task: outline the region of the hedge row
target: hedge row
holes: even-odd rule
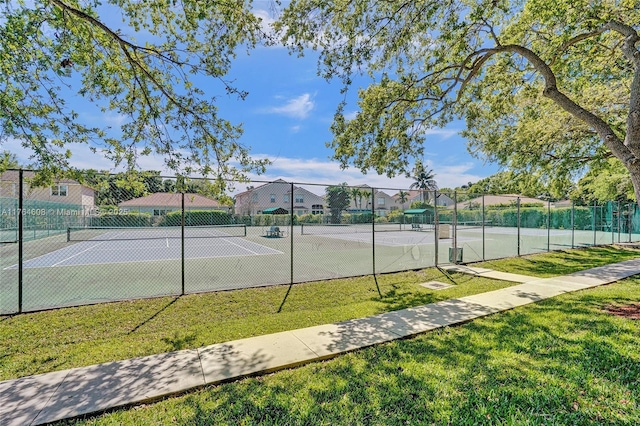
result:
[[[233,217],[228,212],[217,210],[190,210],[185,212],[185,226],[220,225],[233,224]],[[167,214],[163,218],[159,223],[158,226],[180,226],[182,222],[182,211],[175,211]]]
[[[152,226],[152,216],[148,213],[142,213],[132,212],[134,213],[118,214],[104,214],[97,216],[89,217],[89,225],[92,226],[117,227],[135,227]]]
[[[196,210],[185,212],[185,222],[186,226],[199,225],[221,225],[237,223],[243,223],[249,226],[290,226],[291,215],[274,215],[264,214],[249,216],[235,216],[223,211],[202,211]],[[491,208],[485,209],[485,220],[489,222],[494,226],[517,227],[518,223],[518,209],[513,207],[495,209]],[[520,226],[528,228],[546,228],[547,222],[548,209],[544,207],[521,207],[519,211],[520,215]],[[151,224],[151,217],[147,214],[131,213],[124,215],[106,215],[100,217],[103,223],[112,223],[114,224],[101,226],[147,226],[143,223]],[[555,208],[551,210],[550,225],[551,229],[572,229],[572,208]],[[433,222],[433,213],[428,211],[426,215],[405,215],[399,211],[390,213],[383,219],[376,216],[376,221],[386,221],[398,223],[423,222]],[[573,210],[573,225],[575,229],[593,229],[593,209],[589,207],[581,207],[575,206]],[[457,222],[482,222],[482,211],[478,209],[462,209],[457,211]],[[301,223],[329,223],[329,217],[325,215],[306,214],[301,216],[293,215],[293,222],[295,226]],[[371,223],[371,213],[354,214],[343,213],[340,222],[346,224]],[[159,226],[177,226],[181,224],[182,215],[179,210],[168,214],[160,221]],[[604,210],[600,209],[596,211],[596,228],[602,230],[607,221]],[[453,210],[439,210],[439,221],[444,222],[452,222]]]
[[[490,222],[493,226],[514,227],[518,226],[518,208],[505,208],[503,209],[485,209],[485,221]],[[520,226],[526,228],[547,228],[547,217],[549,210],[542,207],[526,207],[520,209]],[[572,229],[572,208],[556,208],[550,210],[550,228],[555,229]],[[573,225],[574,229],[593,229],[593,209],[589,207],[575,207],[573,210]],[[482,222],[482,210],[457,210],[457,222]],[[596,228],[600,230],[606,222],[606,218],[601,209],[596,212]],[[448,210],[439,212],[439,221],[444,222],[452,222],[453,211]]]

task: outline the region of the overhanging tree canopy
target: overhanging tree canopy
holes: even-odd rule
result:
[[[236,49],[242,45],[251,48],[264,38],[259,19],[251,13],[251,1],[224,1],[176,0],[172,1],[94,0],[36,0],[32,1],[0,0],[0,143],[10,138],[16,139],[34,152],[35,164],[52,173],[69,168],[70,144],[82,143],[102,152],[117,165],[134,168],[141,155],[157,154],[163,157],[168,168],[182,174],[194,172],[217,178],[222,187],[224,178],[237,178],[250,171],[263,172],[266,161],[250,159],[248,148],[239,143],[241,128],[219,117],[214,98],[193,81],[196,75],[208,77],[207,86],[217,86],[219,92],[237,95],[241,98],[247,95],[225,79]],[[116,137],[105,127],[89,126],[77,110],[70,107],[70,98],[79,95],[99,106],[102,111],[115,113],[123,122]]]
[[[352,164],[364,171],[371,169],[392,176],[399,173],[410,173],[411,158],[422,157],[426,129],[442,126],[457,118],[466,118],[470,150],[510,168],[524,170],[538,169],[563,178],[583,170],[586,164],[613,156],[619,159],[630,173],[637,199],[640,192],[640,62],[639,41],[640,11],[635,0],[435,0],[413,1],[363,0],[293,0],[285,10],[276,26],[285,41],[300,52],[309,45],[321,52],[320,72],[327,78],[340,77],[348,89],[355,74],[366,70],[375,83],[359,91],[359,112],[355,118],[347,120],[344,102],[339,106],[332,126],[334,157],[344,166]]]

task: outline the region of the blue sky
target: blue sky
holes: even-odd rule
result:
[[[390,179],[370,172],[365,176],[353,167],[342,171],[338,164],[329,159],[332,153],[325,145],[331,138],[330,126],[336,107],[341,99],[340,82],[329,82],[317,76],[316,55],[312,52],[302,58],[290,55],[284,47],[260,47],[247,54],[240,51],[229,76],[237,88],[250,92],[244,101],[226,95],[216,80],[198,80],[210,94],[218,95],[220,116],[234,123],[243,123],[244,133],[240,141],[251,148],[252,157],[269,158],[273,163],[264,175],[254,177],[262,182],[281,178],[288,181],[331,184],[345,182],[351,185],[367,184],[379,188],[407,188],[413,181],[403,176]],[[459,121],[443,129],[436,129],[428,134],[424,160],[435,173],[435,179],[440,187],[455,187],[487,177],[498,170],[497,166],[472,157],[467,151],[465,140],[457,134],[465,124]],[[84,168],[109,169],[109,163],[83,146],[73,147],[72,165]],[[81,118],[88,124],[117,126],[121,120],[115,113],[103,114],[83,108]],[[9,141],[3,148],[15,153],[27,163],[29,154],[15,141]],[[162,170],[162,160],[158,158],[144,158],[138,164],[145,169]],[[357,87],[353,87],[346,113],[355,113]],[[268,17],[267,12],[256,11],[262,16]]]

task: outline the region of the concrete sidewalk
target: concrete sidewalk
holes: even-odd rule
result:
[[[245,376],[278,370],[335,356],[353,350],[406,337],[438,328],[459,323],[566,293],[610,283],[640,273],[640,258],[549,279],[541,279],[477,268],[455,267],[457,271],[523,283],[518,285],[494,291],[349,321],[294,330],[218,344],[191,350],[185,350],[61,371],[0,382],[0,424],[5,426],[41,424],[101,411],[121,406],[145,402],[210,384],[214,384]]]

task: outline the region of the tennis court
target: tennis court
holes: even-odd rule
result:
[[[183,254],[182,239],[182,231],[180,227],[155,228],[117,228],[98,227],[94,228],[70,228],[67,232],[67,241],[76,243],[24,262],[24,268],[38,268],[160,261],[181,259]],[[198,259],[228,257],[255,256],[278,254],[283,252],[240,238],[246,235],[246,228],[242,226],[231,226],[227,227],[193,227],[185,228],[184,243],[184,259]],[[8,269],[15,269],[18,265],[11,265]]]
[[[425,245],[435,245],[435,240],[434,228],[432,224],[417,224],[413,226],[410,224],[385,223],[375,225],[375,234],[372,230],[371,224],[355,225],[332,225],[302,224],[301,231],[301,235],[323,237],[371,244],[375,242],[375,245],[380,246],[395,247]],[[463,242],[468,242],[477,240],[482,236],[474,237],[459,236],[458,241]],[[449,243],[452,239],[441,239],[442,244]]]
[[[112,228],[70,228],[67,232],[24,243],[23,286],[19,287],[18,244],[7,244],[0,248],[0,313],[15,312],[21,291],[23,299],[22,307],[26,311],[101,302],[263,286],[354,276],[418,269],[450,261],[453,233],[436,241],[436,235],[429,225],[413,228],[411,224],[377,224],[373,236],[371,223],[343,226],[308,226],[280,227],[286,234],[281,238],[267,238],[268,226],[199,227],[191,226],[184,228],[184,260],[182,260],[182,230],[178,227]],[[464,262],[508,256],[597,243],[610,243],[614,235],[610,233],[586,231],[556,230],[496,227],[481,228],[457,229],[456,242]]]

